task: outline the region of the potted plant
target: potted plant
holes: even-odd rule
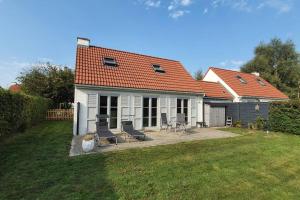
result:
[[[82,148],[84,152],[88,152],[94,149],[95,144],[94,135],[88,134],[84,136],[82,142]]]

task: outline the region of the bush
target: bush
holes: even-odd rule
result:
[[[259,130],[263,130],[266,126],[266,120],[260,116],[259,115],[256,119],[255,124],[255,129]]]
[[[292,101],[282,102],[275,102],[271,103],[270,107],[269,120],[269,126],[270,130],[282,132],[284,132],[296,134],[300,134],[300,101],[298,100],[290,100]]]
[[[234,121],[233,126],[237,128],[241,128],[242,126],[242,122],[239,120],[235,122]]]
[[[0,89],[0,135],[6,135],[13,132],[24,131],[26,128],[36,124],[44,120],[45,118],[48,107],[50,100],[40,97],[35,97],[17,93],[12,93],[4,89]]]

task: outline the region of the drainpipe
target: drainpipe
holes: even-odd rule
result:
[[[80,120],[79,122],[80,118],[79,115],[80,117],[80,102],[77,102],[77,118],[76,131],[76,135],[79,135],[79,126]]]

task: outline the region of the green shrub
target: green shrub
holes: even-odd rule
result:
[[[242,126],[242,122],[239,120],[235,122],[234,121],[233,126],[237,128],[241,128]]]
[[[259,115],[256,119],[255,124],[255,129],[259,130],[263,130],[265,128],[266,124],[266,120],[260,116]]]
[[[298,100],[290,100],[292,101],[282,102],[275,102],[271,103],[270,107],[269,118],[269,128],[274,131],[285,132],[296,134],[300,134],[300,101]]]
[[[48,107],[50,100],[40,97],[35,97],[17,93],[12,93],[4,89],[0,89],[0,135],[5,135],[14,132],[20,131],[24,131],[26,128],[36,124],[44,120],[45,118]]]

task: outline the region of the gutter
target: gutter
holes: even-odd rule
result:
[[[102,90],[111,91],[111,90],[116,91],[125,91],[132,92],[132,91],[144,93],[154,93],[171,94],[189,95],[196,96],[204,96],[204,92],[200,92],[196,93],[188,92],[170,91],[166,90],[160,90],[142,89],[131,88],[117,87],[113,87],[101,86],[91,85],[75,84],[75,87],[79,89],[83,89],[100,90],[98,89]]]
[[[289,98],[281,98],[267,97],[253,96],[240,96],[241,99],[247,98],[252,99],[271,99],[275,101],[278,100],[289,100]]]

